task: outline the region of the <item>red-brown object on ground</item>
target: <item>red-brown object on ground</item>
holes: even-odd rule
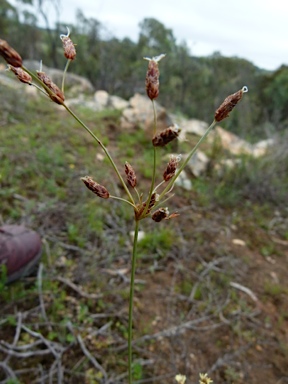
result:
[[[41,238],[36,232],[23,226],[17,225],[3,225],[0,229],[0,264],[5,264],[7,277],[6,283],[10,283],[22,277],[30,274],[39,260],[42,251]]]

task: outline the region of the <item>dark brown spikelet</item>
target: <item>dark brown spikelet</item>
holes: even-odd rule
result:
[[[151,58],[144,58],[144,59],[149,61],[148,65],[148,69],[146,75],[146,92],[148,96],[151,100],[153,100],[157,98],[159,94],[159,78],[160,74],[158,64],[158,62],[166,55],[162,54],[158,56]]]
[[[236,105],[241,99],[243,95],[243,93],[248,92],[248,89],[245,85],[242,89],[233,94],[228,96],[216,111],[215,116],[214,115],[215,121],[219,122],[226,118]]]
[[[165,208],[160,208],[153,213],[152,218],[155,222],[159,222],[163,220],[163,219],[167,219],[169,215],[169,211],[167,207]]]
[[[153,193],[151,197],[150,203],[149,204],[148,209],[146,213],[146,214],[150,213],[156,202],[157,198],[157,194],[155,193]]]
[[[14,73],[21,82],[31,85],[32,81],[32,77],[26,72],[21,68],[20,67],[16,68],[11,65],[8,65],[8,69]]]
[[[151,198],[148,208],[146,212],[146,215],[150,213],[156,202],[156,200],[157,194],[155,193],[153,193],[151,197]],[[144,202],[142,207],[143,207],[142,213],[143,212],[147,204],[148,203]]]
[[[135,188],[137,183],[137,180],[135,172],[131,165],[127,162],[125,164],[125,171],[127,179],[128,184],[133,188]]]
[[[149,214],[156,203],[157,199],[157,194],[155,193],[153,193],[151,197],[151,199],[147,210],[144,217],[142,215],[146,208],[147,203],[145,202],[140,205],[137,206],[137,210],[135,210],[135,217],[138,221],[138,219],[146,217]]]
[[[82,178],[81,179],[89,190],[90,190],[98,196],[104,199],[108,199],[110,196],[110,195],[107,189],[103,186],[94,181],[91,176],[86,176]]]
[[[64,52],[64,56],[68,59],[73,61],[76,56],[76,51],[75,46],[70,37],[70,32],[68,27],[67,26],[68,31],[67,35],[63,35],[63,34],[60,35],[60,39],[62,40]]]
[[[0,55],[5,59],[7,63],[17,68],[22,66],[22,59],[18,52],[16,51],[11,47],[9,45],[5,40],[0,39]]]
[[[176,124],[164,130],[158,134],[153,137],[152,142],[155,147],[162,147],[166,145],[170,142],[178,137],[181,130],[178,126]]]
[[[46,85],[49,90],[48,92],[46,89],[45,89],[47,93],[51,100],[58,104],[62,105],[64,102],[65,98],[63,92],[59,89],[57,85],[53,83],[51,79],[43,72],[39,71],[37,71],[37,75],[39,79],[40,80]]]
[[[165,182],[169,181],[175,174],[178,164],[181,159],[181,156],[177,155],[179,156],[172,155],[170,158],[170,160],[163,174],[163,178]]]

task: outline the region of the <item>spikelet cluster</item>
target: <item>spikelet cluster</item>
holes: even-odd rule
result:
[[[0,55],[4,58],[6,62],[16,68],[17,68],[22,66],[22,59],[18,52],[11,47],[10,46],[5,40],[0,39]]]
[[[242,99],[243,93],[248,92],[248,89],[245,85],[244,87],[235,93],[230,95],[227,97],[225,99],[218,109],[216,110],[214,118],[215,118],[215,121],[219,122],[229,116],[229,114],[234,108],[241,99]]]
[[[148,67],[146,75],[146,92],[148,97],[152,100],[156,99],[158,97],[159,93],[159,79],[160,73],[158,63],[161,59],[165,57],[165,53],[160,55],[152,58],[144,57],[145,60],[148,60]]]
[[[90,190],[99,197],[104,199],[108,199],[110,196],[110,195],[107,189],[103,186],[94,181],[92,177],[88,176],[86,176],[82,178],[81,179],[89,190]]]
[[[156,222],[160,222],[165,219],[167,219],[169,215],[169,211],[167,207],[163,208],[160,208],[155,211],[152,215],[152,220],[154,220]]]
[[[52,82],[52,81],[45,73],[41,71],[37,71],[37,75],[39,79],[40,80],[44,83],[49,90],[47,90],[45,89],[47,93],[51,100],[58,104],[62,105],[64,102],[65,98],[63,93],[56,84]]]
[[[20,81],[27,84],[31,85],[32,83],[32,77],[26,72],[22,69],[23,68],[17,67],[18,68],[11,66],[13,65],[8,65],[8,69],[14,73],[19,80]]]
[[[176,170],[180,160],[181,160],[181,156],[179,155],[171,155],[170,158],[169,162],[163,174],[163,180],[166,182],[170,180],[175,174]]]
[[[166,145],[178,137],[181,131],[181,130],[177,124],[175,124],[167,128],[158,134],[154,136],[152,140],[153,146],[158,147],[162,147]]]
[[[127,162],[125,164],[125,172],[127,181],[129,185],[133,188],[135,188],[137,184],[137,180],[135,171],[134,170],[131,165]]]
[[[76,56],[76,51],[75,46],[70,37],[70,31],[68,27],[67,28],[68,32],[67,35],[62,34],[60,35],[60,39],[62,40],[64,52],[64,56],[68,59],[70,60],[74,60]]]

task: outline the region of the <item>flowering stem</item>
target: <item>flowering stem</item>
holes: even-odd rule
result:
[[[153,145],[154,151],[153,150],[154,155],[153,166],[153,170],[151,186],[149,196],[149,205],[151,197],[154,190],[155,181],[156,171],[156,165],[157,159],[156,154],[157,156],[156,147],[154,146]],[[152,103],[153,107],[154,123],[153,135],[155,136],[156,135],[157,125],[157,116],[155,102],[153,98]]]
[[[107,149],[104,145],[98,138],[86,125],[68,106],[63,103],[63,105],[65,108],[74,118],[94,139],[100,146],[102,148],[110,162],[125,190],[128,196],[131,203],[135,206],[135,203],[133,198],[117,167]]]
[[[135,208],[135,205],[133,204],[129,201],[120,197],[115,196],[111,195],[110,194],[109,198],[114,198],[112,199],[118,200],[124,202],[128,204],[134,208]]]
[[[66,74],[68,70],[69,65],[71,61],[69,58],[66,63],[66,64],[63,74],[62,84],[61,89],[64,94],[64,87],[66,76]]]
[[[151,184],[150,189],[148,197],[147,202],[145,209],[143,213],[143,216],[144,218],[147,211],[149,208],[149,206],[154,189],[156,173],[157,154],[155,145],[154,147],[153,145],[153,166]],[[154,100],[152,100],[153,109],[154,119],[153,136],[155,136],[157,128],[157,119],[156,108]]]
[[[159,197],[159,201],[161,201],[161,200],[166,193],[170,191],[173,186],[173,185],[185,167],[188,163],[192,156],[193,156],[200,145],[208,135],[212,129],[213,129],[217,122],[214,120],[210,126],[208,128],[204,134],[188,155],[186,159],[178,170],[175,175],[169,182],[165,189],[162,192]],[[154,205],[157,206],[158,204]]]
[[[132,365],[133,361],[132,354],[132,344],[133,322],[133,305],[135,277],[136,264],[137,254],[137,246],[139,227],[139,221],[136,219],[135,224],[134,234],[133,247],[131,264],[130,283],[129,308],[128,332],[128,374],[129,384],[133,384],[133,369]]]

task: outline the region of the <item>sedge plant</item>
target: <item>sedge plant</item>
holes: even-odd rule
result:
[[[107,199],[117,199],[130,206],[134,221],[134,233],[130,273],[129,315],[128,326],[128,383],[133,384],[133,368],[132,350],[133,328],[133,304],[137,255],[137,247],[139,227],[143,219],[152,219],[156,224],[162,221],[173,219],[178,216],[177,212],[171,213],[165,203],[173,196],[172,191],[176,181],[187,164],[203,141],[216,124],[226,118],[248,89],[246,86],[227,97],[216,111],[212,123],[198,142],[190,151],[181,163],[181,155],[171,155],[170,159],[162,174],[162,181],[156,180],[157,170],[157,151],[172,141],[176,140],[181,130],[179,126],[173,125],[158,133],[155,101],[159,94],[159,62],[164,59],[165,54],[150,58],[143,58],[148,61],[148,67],[146,75],[146,92],[151,102],[151,111],[154,123],[151,145],[153,150],[153,169],[149,191],[138,191],[138,180],[134,169],[127,161],[124,165],[124,172],[120,170],[107,148],[96,134],[92,132],[89,128],[65,103],[65,94],[64,89],[65,75],[69,65],[76,57],[75,46],[70,37],[69,29],[67,35],[60,35],[63,44],[64,54],[67,59],[67,63],[65,67],[61,89],[41,70],[32,72],[24,66],[21,56],[5,41],[0,39],[0,54],[7,61],[8,69],[14,73],[20,81],[26,84],[36,86],[47,98],[60,105],[91,135],[97,144],[101,147],[125,192],[125,196],[113,196],[106,187],[97,182],[90,176],[83,176],[82,180],[88,189],[94,193],[98,198]],[[181,376],[178,382],[185,382],[186,378]]]

